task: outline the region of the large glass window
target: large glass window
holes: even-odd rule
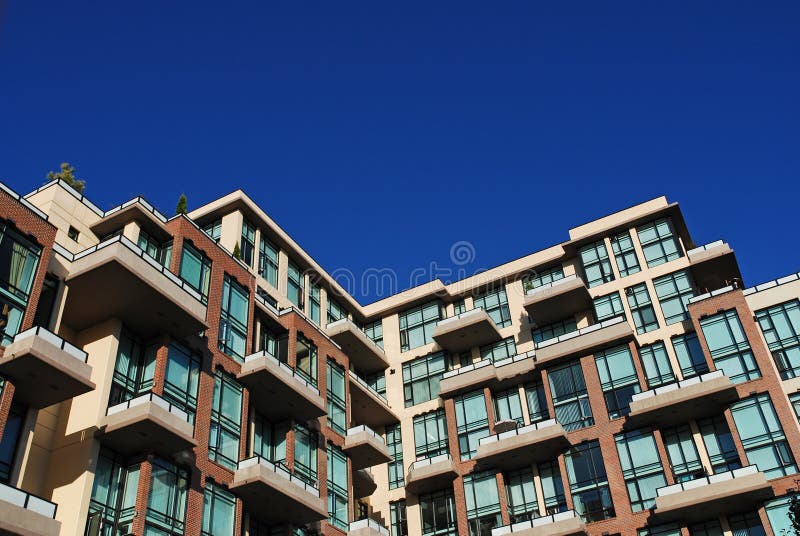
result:
[[[274,287],[277,288],[278,284],[278,248],[272,242],[265,238],[262,233],[259,246],[259,265],[258,272],[264,279]]]
[[[711,463],[713,473],[718,473],[740,468],[741,464],[738,453],[726,420],[722,415],[714,417],[698,420],[697,424],[700,430],[702,439]]]
[[[533,475],[529,467],[517,470],[505,474],[506,494],[508,505],[508,511],[511,523],[519,523],[539,516],[538,505]]]
[[[555,459],[554,461],[545,462],[538,464],[538,470],[542,487],[546,511],[546,515],[550,515],[561,512],[566,511],[567,507],[563,483],[558,463]]]
[[[684,379],[703,374],[709,371],[708,364],[699,341],[696,333],[691,332],[683,335],[674,336],[671,340],[677,357],[678,363],[681,369],[681,373]]]
[[[525,292],[551,283],[564,278],[563,266],[556,266],[554,267],[550,267],[528,275],[524,277],[522,281]]]
[[[439,394],[439,385],[446,366],[446,360],[443,352],[438,352],[403,363],[403,375],[405,406],[407,407],[437,398]]]
[[[197,407],[197,397],[199,378],[201,366],[201,356],[192,352],[186,347],[178,343],[174,342],[169,345],[163,392],[163,398],[190,414],[190,422],[194,422],[194,417]]]
[[[595,360],[610,419],[618,418],[627,415],[630,410],[630,402],[633,395],[640,392],[640,387],[630,348],[625,345],[595,353]]]
[[[499,288],[474,297],[474,309],[481,308],[492,318],[498,328],[511,326],[511,318],[510,311],[507,300],[506,292],[504,288]]]
[[[597,322],[602,322],[609,319],[617,317],[625,317],[625,312],[619,292],[615,291],[613,293],[595,298],[593,302]]]
[[[552,369],[547,372],[556,420],[561,423],[565,430],[570,431],[593,425],[594,421],[580,361],[574,361],[557,368]]]
[[[549,419],[550,416],[544,387],[541,381],[537,380],[536,382],[529,384],[525,386],[525,392],[530,421],[533,423]]]
[[[258,413],[254,413],[254,424],[253,453],[265,459],[278,464],[285,464],[286,456],[286,441],[289,428],[289,423],[271,423],[264,418]]]
[[[452,486],[451,488],[428,494],[419,497],[420,511],[422,526],[422,536],[455,536],[458,534],[457,527],[457,516],[455,506],[453,491]]]
[[[241,238],[241,258],[245,264],[252,267],[253,263],[255,250],[255,228],[247,219],[243,220]]]
[[[296,424],[294,428],[295,445],[294,456],[294,474],[307,483],[317,487],[317,447],[318,437],[316,433],[301,425]]]
[[[492,529],[501,525],[501,517],[498,490],[496,477],[493,471],[469,474],[463,478],[466,506],[466,511],[470,536],[490,536]]]
[[[346,434],[345,376],[345,369],[331,359],[327,359],[327,405],[328,411],[327,420],[328,424],[333,430],[342,435]]]
[[[416,460],[431,458],[448,452],[448,441],[447,426],[444,409],[439,409],[421,415],[415,416],[413,420]]]
[[[119,456],[107,450],[101,450],[95,471],[92,491],[87,518],[87,532],[91,534],[97,534],[101,536],[113,536],[130,533],[131,526],[134,518],[140,470],[139,464],[129,465]]]
[[[300,333],[298,333],[296,338],[295,353],[295,364],[296,372],[303,378],[313,385],[317,385],[318,371],[317,358],[318,360],[318,349],[312,342]]]
[[[597,440],[576,445],[565,454],[565,462],[575,511],[586,522],[597,521],[614,517],[615,513],[610,493],[602,455],[599,443]]]
[[[308,313],[311,320],[318,325],[319,325],[321,317],[321,294],[320,287],[311,282],[309,286],[309,300]]]
[[[207,224],[202,228],[204,232],[209,235],[210,238],[216,242],[219,243],[221,239],[222,222],[220,218]]]
[[[625,277],[641,271],[630,234],[627,230],[612,237],[611,242],[618,269],[621,277]]]
[[[400,337],[401,345],[401,351],[407,351],[432,342],[432,338],[436,325],[441,318],[441,306],[439,302],[429,302],[429,303],[406,311],[399,314]]]
[[[748,398],[731,406],[731,412],[744,449],[750,464],[756,464],[759,470],[765,473],[767,478],[776,478],[797,472],[797,466],[774,408],[769,395],[765,393]]]
[[[12,225],[6,222],[0,221],[0,329],[2,329],[2,343],[5,347],[10,344],[14,337],[19,331],[27,305],[32,285],[38,265],[41,252],[41,248],[36,244],[22,236]]]
[[[676,381],[675,376],[673,372],[665,346],[663,342],[659,341],[650,345],[641,347],[639,351],[647,381],[647,384],[650,389]]]
[[[142,394],[149,392],[152,388],[155,368],[156,346],[150,345],[145,347],[140,340],[123,327],[118,346],[109,399],[109,407],[124,402]]]
[[[343,318],[347,318],[347,312],[339,303],[332,299],[330,295],[328,295],[327,304],[327,323],[332,323]]]
[[[606,247],[604,241],[600,240],[592,244],[586,245],[579,250],[579,256],[581,260],[586,280],[586,284],[591,288],[613,280],[614,276]]]
[[[328,458],[327,466],[328,496],[328,510],[329,516],[328,520],[330,524],[345,531],[349,529],[348,502],[348,482],[347,459],[345,455],[339,447],[329,443],[327,452]]]
[[[688,306],[689,300],[694,294],[691,280],[688,271],[679,271],[653,280],[654,289],[659,301],[667,325],[689,319]]]
[[[197,249],[188,241],[184,239],[181,257],[180,272],[181,279],[196,291],[201,294],[203,303],[207,305],[212,262],[204,253]]]
[[[677,239],[674,234],[670,218],[664,218],[637,228],[637,233],[643,252],[648,267],[653,267],[678,258],[682,255]]]
[[[791,496],[784,496],[769,501],[765,503],[765,510],[772,530],[772,534],[776,536],[790,535],[795,533],[791,519],[789,515],[791,503]]]
[[[240,361],[245,358],[248,323],[249,293],[247,289],[238,283],[229,275],[225,273],[220,319],[218,347],[222,351]]]
[[[628,302],[638,335],[658,328],[659,326],[647,287],[645,283],[642,283],[625,289]]]
[[[385,428],[386,442],[391,460],[388,464],[388,473],[389,489],[394,489],[404,485],[404,476],[403,455],[401,431],[401,427],[400,423],[388,424]]]
[[[673,475],[676,482],[682,482],[690,480],[703,475],[704,470],[691,430],[688,425],[683,425],[676,427],[662,430],[662,436],[669,459]]]
[[[383,350],[383,335],[382,322],[380,319],[375,321],[365,324],[363,328],[364,333]]]
[[[163,266],[169,267],[171,259],[173,246],[172,240],[161,243],[142,229],[140,229],[137,243],[138,247],[144,251],[149,256]]]
[[[217,371],[214,376],[214,387],[209,439],[209,459],[231,469],[236,469],[239,456],[239,442],[241,430],[242,388],[233,378],[221,371]]]
[[[488,359],[494,362],[502,360],[516,355],[516,345],[513,337],[509,337],[495,343],[480,347],[480,351],[481,359]]]
[[[511,420],[516,421],[518,425],[524,425],[524,420],[522,412],[521,402],[518,388],[517,387],[500,392],[494,394],[494,401],[495,417],[496,421],[506,421]]]
[[[204,504],[202,524],[202,536],[234,536],[235,520],[236,500],[234,496],[226,490],[207,481],[205,486],[204,495]]]
[[[736,536],[767,536],[760,519],[758,512],[749,512],[747,513],[739,513],[728,516],[728,521],[731,531]]]
[[[763,310],[756,311],[756,318],[773,357],[781,377],[784,380],[797,377],[800,373],[800,302],[795,300],[777,305]]]
[[[390,532],[391,536],[408,536],[408,532],[406,512],[406,500],[400,500],[390,503]]]
[[[577,325],[574,318],[568,318],[566,319],[538,327],[532,330],[531,334],[535,345],[547,340],[553,339],[565,334],[577,331]]]
[[[758,378],[761,376],[736,310],[729,310],[700,320],[700,324],[710,352],[716,368],[723,371],[734,384]]]
[[[305,278],[299,267],[289,259],[288,264],[287,291],[287,297],[300,311],[304,310],[304,300]]]
[[[488,418],[486,405],[483,390],[477,390],[455,399],[455,409],[460,456],[462,460],[471,459],[477,451],[479,440],[489,435]]]
[[[146,517],[147,525],[155,528],[155,534],[161,534],[180,535],[184,534],[186,508],[189,484],[189,474],[187,470],[180,468],[169,462],[157,458],[152,463],[151,480]]]
[[[632,510],[636,512],[655,506],[656,489],[666,485],[666,480],[654,437],[652,432],[643,432],[638,430],[615,436],[615,440]]]

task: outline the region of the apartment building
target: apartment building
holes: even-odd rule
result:
[[[779,535],[790,526],[787,506],[796,486],[800,448],[800,273],[746,289],[732,248],[722,240],[698,246],[692,240],[679,206],[660,197],[571,229],[567,241],[454,283],[430,282],[365,306],[357,302],[241,190],[182,215],[166,217],[140,196],[106,211],[56,180],[24,196],[0,184],[0,325],[3,329],[0,363],[0,534],[277,536],[282,535],[432,536]]]

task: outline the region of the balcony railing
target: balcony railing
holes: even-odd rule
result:
[[[82,362],[86,363],[89,355],[84,351],[55,334],[44,328],[36,326],[19,333],[14,337],[13,341],[18,342],[31,337],[37,336],[62,350],[66,353]]]
[[[409,469],[412,470],[442,462],[450,461],[451,457],[449,453],[445,453],[429,458],[418,460],[412,463]]]
[[[574,510],[569,510],[546,516],[534,518],[530,520],[503,526],[492,529],[491,536],[500,536],[531,529],[542,526],[570,520],[577,518],[577,515]]]
[[[141,205],[144,209],[150,213],[158,220],[163,223],[165,223],[169,220],[142,196],[138,196],[122,204],[105,211],[104,218],[123,209],[136,204]]]
[[[687,257],[690,257],[696,254],[713,249],[717,247],[723,246],[725,244],[723,240],[718,240],[704,245],[687,251]]]
[[[369,391],[388,405],[388,402],[385,396],[380,393],[371,386],[362,378],[352,370],[348,370],[350,377]]]
[[[546,428],[558,425],[557,419],[549,419],[547,420],[538,422],[497,434],[490,435],[479,440],[479,445],[483,445],[493,443],[505,439],[521,435]]]
[[[571,282],[580,279],[577,274],[572,274],[559,279],[546,283],[540,286],[530,289],[526,291],[526,295],[533,295],[547,290],[552,288],[556,288],[559,286],[570,283]]]
[[[130,408],[151,402],[187,422],[190,422],[190,416],[187,412],[164,399],[155,393],[149,392],[113,406],[109,406],[105,415],[111,415],[122,412]]]
[[[560,336],[542,341],[537,344],[537,350],[546,347],[597,331],[604,328],[627,321],[624,317],[616,317],[611,319],[595,324],[564,334]]]
[[[366,518],[368,519],[364,519],[352,522],[349,525],[349,531],[353,531],[363,529],[371,529],[377,531],[385,536],[389,536],[389,530],[378,522],[372,519]]]
[[[354,427],[348,428],[346,435],[351,436],[363,432],[376,438],[382,443],[384,443],[383,437],[369,427],[365,425],[359,425]]]
[[[272,312],[275,316],[279,316],[279,312],[277,308],[265,300],[262,296],[257,293],[254,294],[254,299],[261,304],[266,308]]]
[[[4,484],[0,484],[0,500],[45,516],[55,520],[57,506],[55,503],[13,487]]]
[[[688,303],[691,304],[699,302],[734,290],[736,289],[733,285],[729,285],[722,288],[695,296],[689,298]]]
[[[484,359],[465,366],[460,367],[456,369],[448,371],[443,373],[443,379],[454,377],[463,374],[489,366],[493,366],[493,362],[489,359]]]
[[[725,376],[723,371],[719,370],[705,374],[662,386],[646,391],[639,393],[633,395],[631,401],[638,401],[678,390],[685,387],[698,384],[702,382],[707,382]]]
[[[244,469],[253,466],[259,465],[264,467],[297,486],[317,497],[320,497],[320,493],[319,488],[307,482],[301,478],[295,475],[281,465],[274,463],[257,454],[246,459],[239,461],[237,465],[237,469]]]
[[[701,487],[750,475],[756,474],[759,472],[756,465],[750,465],[745,467],[733,470],[715,474],[667,486],[661,487],[656,489],[657,496],[661,497]]]
[[[745,289],[742,293],[746,296],[752,294],[795,281],[800,280],[800,271],[783,277],[765,282],[756,286]]]
[[[443,326],[461,319],[476,315],[483,309],[479,306],[472,309],[453,316],[447,317],[437,322],[437,326]]]
[[[264,350],[245,356],[244,363],[264,358],[271,362],[276,366],[283,370],[306,388],[312,391],[317,395],[320,394],[319,389],[304,378],[296,370],[285,363],[279,360],[274,356],[265,350]]]
[[[528,360],[534,359],[536,354],[534,350],[526,352],[517,354],[511,357],[500,360],[494,362],[494,366],[498,368],[518,362]]]

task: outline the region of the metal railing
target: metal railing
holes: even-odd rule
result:
[[[524,434],[559,425],[556,419],[547,419],[549,420],[542,421],[513,429],[502,433],[490,435],[479,440],[479,445],[482,445],[497,442],[512,437],[519,436]]]
[[[383,349],[368,336],[351,320],[345,317],[330,323],[325,326],[325,330],[331,329],[340,325],[350,325],[353,331],[361,334],[363,338],[376,354],[382,355],[386,354]]]
[[[143,207],[162,223],[165,223],[169,220],[142,196],[138,196],[122,204],[105,211],[103,217],[106,217],[135,204],[139,204]]]
[[[42,327],[36,326],[19,333],[12,339],[15,343],[26,339],[32,337],[36,336],[46,341],[62,350],[66,353],[79,360],[86,363],[89,355],[83,350],[65,340],[57,335]]]
[[[347,429],[346,434],[348,436],[354,435],[360,433],[366,433],[372,436],[378,440],[383,444],[385,444],[384,438],[379,434],[364,424],[353,427]]]
[[[795,281],[800,280],[800,271],[780,278],[768,281],[753,287],[748,288],[743,291],[743,295],[748,295],[766,290]]]
[[[745,467],[733,470],[706,476],[699,478],[675,484],[662,487],[656,489],[657,496],[660,497],[721,482],[728,481],[741,477],[756,474],[759,472],[756,465],[750,465]]]
[[[574,510],[568,510],[566,511],[557,513],[541,517],[534,518],[530,520],[503,526],[492,529],[491,536],[498,536],[531,529],[537,527],[574,519],[577,515]]]
[[[494,366],[498,368],[518,362],[522,361],[535,359],[535,350],[530,350],[530,351],[517,354],[511,357],[500,360],[494,362]]]
[[[422,467],[438,463],[451,461],[451,457],[449,453],[445,453],[432,457],[414,461],[409,467],[409,471]]]
[[[579,279],[582,283],[582,279],[576,274],[572,274],[564,277],[560,279],[546,283],[538,287],[533,288],[527,291],[526,294],[528,296],[536,294],[543,291],[563,285]]]
[[[639,393],[633,395],[631,401],[633,402],[650,398],[663,394],[676,391],[682,388],[708,381],[725,376],[723,371],[718,370],[712,372],[686,379],[678,382],[672,383]]]
[[[270,461],[257,454],[238,462],[237,467],[239,470],[258,465],[264,467],[304,490],[317,497],[320,496],[319,488],[307,482],[298,476],[295,475],[284,466]]]
[[[725,242],[722,240],[719,240],[697,247],[687,251],[687,257],[691,257],[693,255],[706,251],[719,247],[724,246]]]
[[[388,401],[385,396],[380,393],[371,386],[362,378],[356,373],[352,370],[348,370],[350,377],[377,397],[381,399],[388,407]]]
[[[257,293],[254,293],[254,297],[255,301],[262,305],[269,311],[275,315],[276,317],[279,316],[279,312],[277,308],[271,304],[266,301],[262,296]]]
[[[486,367],[493,366],[494,364],[491,359],[482,359],[482,360],[472,363],[468,365],[457,368],[443,373],[443,379],[454,377],[459,375],[467,373]]]
[[[263,358],[277,367],[298,382],[304,387],[312,391],[318,396],[320,393],[319,389],[304,378],[293,368],[287,364],[279,360],[265,349],[260,351],[246,356],[245,355],[244,362],[253,361]]]
[[[19,489],[4,484],[0,484],[0,500],[53,519],[55,518],[57,507],[55,503]]]
[[[481,306],[474,308],[456,315],[450,316],[438,321],[436,326],[443,326],[456,321],[460,319],[466,318],[477,315],[484,309]]]
[[[722,288],[709,292],[704,293],[696,296],[690,297],[687,304],[692,304],[713,297],[735,290],[735,288],[733,285],[729,285]]]
[[[352,522],[349,525],[349,531],[353,531],[366,528],[374,530],[386,536],[389,536],[389,530],[378,522],[372,519],[366,518],[368,519],[364,519]]]
[[[538,349],[556,344],[562,342],[615,325],[625,322],[627,321],[624,317],[615,317],[605,321],[582,328],[560,336],[542,341],[537,344]]]
[[[160,396],[152,392],[148,392],[121,403],[108,407],[106,413],[108,416],[122,412],[130,408],[145,404],[151,402],[187,422],[190,422],[190,415],[184,410],[169,402]]]

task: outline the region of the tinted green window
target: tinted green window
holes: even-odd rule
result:
[[[638,334],[642,334],[655,329],[659,327],[646,283],[643,283],[626,289],[627,299]]]
[[[479,440],[489,435],[488,418],[484,394],[482,390],[478,390],[455,399],[455,410],[460,454],[462,460],[471,459],[477,451]]]
[[[750,464],[754,464],[769,478],[775,478],[798,472],[795,461],[787,442],[783,430],[768,394],[762,394],[741,401],[731,406],[731,410],[739,436]]]
[[[577,325],[574,318],[569,318],[539,327],[531,331],[533,342],[537,345],[542,342],[548,340],[553,339],[565,334],[577,331]]]
[[[530,274],[523,279],[523,287],[526,292],[535,288],[543,286],[564,278],[564,274],[562,266],[554,266],[556,267],[547,268],[532,274]]]
[[[419,497],[420,512],[423,536],[453,536],[457,535],[457,521],[453,490],[452,488],[425,495]]]
[[[700,324],[710,352],[716,368],[722,370],[734,384],[757,378],[761,376],[740,321],[735,309],[701,319]]]
[[[592,244],[585,246],[579,250],[579,256],[581,260],[587,284],[590,288],[614,280],[613,272],[606,247],[603,241],[601,240]]]
[[[408,536],[408,532],[406,512],[406,504],[405,500],[390,502],[390,531],[391,536]]]
[[[765,504],[765,508],[768,519],[774,535],[789,535],[795,533],[793,527],[789,514],[791,502],[790,496],[785,496],[771,500]]]
[[[525,392],[528,408],[530,421],[533,423],[548,419],[549,417],[549,411],[543,385],[541,381],[536,382],[525,386]]]
[[[10,344],[14,337],[19,331],[28,301],[32,285],[37,269],[41,252],[41,248],[31,241],[26,239],[6,222],[0,221],[0,308],[5,324],[3,329],[2,344],[6,346]]]
[[[431,302],[424,305],[404,312],[399,315],[400,336],[401,344],[401,351],[407,351],[429,343],[433,342],[432,336],[435,329],[436,325],[441,318],[441,308],[439,302]]]
[[[239,443],[241,428],[242,394],[242,387],[231,377],[221,371],[217,371],[214,376],[214,387],[209,439],[209,459],[231,469],[236,469],[239,456]]]
[[[202,252],[194,248],[188,241],[184,241],[183,244],[180,269],[180,276],[184,281],[201,294],[203,303],[207,303],[211,270],[211,260],[205,256]]]
[[[186,347],[174,342],[169,346],[167,363],[162,396],[169,402],[190,414],[190,422],[194,422],[194,417],[197,407],[197,396],[201,363],[201,356],[192,352]]]
[[[621,277],[625,277],[631,275],[640,271],[640,267],[636,255],[632,240],[629,232],[625,231],[611,238],[611,242],[618,269]]]
[[[566,501],[563,482],[557,461],[543,462],[538,465],[540,479],[542,486],[546,510],[546,515],[550,515],[567,510],[567,506]]]
[[[525,468],[510,472],[505,477],[507,502],[509,515],[512,523],[522,522],[538,516],[538,504],[535,489],[533,474],[529,468]]]
[[[791,301],[766,309],[761,310],[756,312],[756,318],[773,357],[782,379],[786,380],[800,375],[800,301]]]
[[[496,475],[492,471],[468,475],[463,478],[466,506],[466,511],[470,536],[490,536],[492,529],[502,525]]]
[[[481,347],[480,350],[481,359],[488,359],[494,362],[502,360],[516,355],[516,345],[513,337],[509,337],[495,343]]]
[[[221,219],[209,223],[202,228],[204,232],[210,236],[215,242],[219,242],[221,238],[221,230],[222,224]]]
[[[294,474],[310,485],[317,486],[317,447],[318,437],[316,433],[297,423],[294,428],[295,443],[294,456]]]
[[[254,422],[253,453],[265,459],[275,463],[286,461],[286,440],[289,429],[289,423],[272,423],[263,418],[260,414],[254,413]]]
[[[650,389],[669,383],[674,382],[676,379],[672,369],[664,343],[660,341],[647,346],[640,347],[639,351],[646,377],[648,386]]]
[[[403,457],[401,431],[401,426],[398,422],[385,426],[386,442],[392,460],[388,463],[389,489],[393,489],[404,485],[404,478]]]
[[[682,378],[687,378],[703,374],[709,371],[708,364],[697,336],[695,332],[691,332],[683,335],[679,335],[672,338],[672,342],[681,370]]]
[[[638,227],[637,232],[646,262],[649,267],[653,267],[678,258],[682,255],[678,242],[673,232],[671,220],[668,217],[649,224]]]
[[[347,311],[339,305],[336,301],[332,300],[330,296],[328,296],[327,305],[327,323],[332,323],[336,321],[347,317]]]
[[[225,274],[223,289],[222,303],[220,319],[218,347],[222,351],[240,361],[245,357],[248,323],[249,293],[247,289],[239,284],[229,275]]]
[[[595,424],[580,362],[575,360],[574,362],[549,370],[547,373],[556,419],[567,431],[571,431]]]
[[[259,266],[258,273],[269,283],[277,289],[278,283],[278,248],[263,236],[260,238],[259,251]]]
[[[345,372],[343,368],[331,359],[327,360],[327,399],[328,413],[327,417],[328,425],[335,431],[342,435],[346,434],[345,376]]]
[[[311,320],[315,323],[319,325],[321,316],[320,289],[317,285],[311,283],[309,286],[309,300],[308,313]]]
[[[377,320],[370,323],[365,324],[363,330],[366,335],[381,348],[383,349],[383,337],[382,320]]]
[[[617,317],[625,317],[625,312],[619,292],[616,291],[608,295],[595,298],[593,301],[594,308],[597,321],[600,322]]]
[[[429,458],[448,453],[448,440],[447,427],[444,409],[439,409],[434,411],[420,415],[414,417],[413,422],[416,460]]]
[[[145,252],[149,256],[163,266],[168,267],[170,263],[172,254],[172,239],[161,243],[147,233],[142,229],[140,229],[137,241],[137,246]]]
[[[494,404],[496,421],[512,420],[517,422],[520,425],[524,425],[524,421],[518,388],[513,388],[508,390],[494,394]]]
[[[736,469],[741,467],[739,456],[729,428],[726,419],[721,415],[715,417],[698,420],[697,424],[700,430],[704,445],[709,456],[712,466],[712,472],[718,473]]]
[[[300,311],[304,310],[304,298],[305,278],[299,267],[290,260],[289,259],[288,264],[287,291],[287,297]]]
[[[101,450],[95,471],[92,491],[87,518],[87,527],[104,527],[105,532],[98,532],[104,536],[113,536],[124,525],[131,523],[136,513],[136,501],[140,470],[140,464],[129,465],[119,456],[107,450]]]
[[[478,296],[474,296],[474,309],[482,308],[492,319],[498,327],[506,327],[511,325],[511,317],[506,295],[505,288],[499,288]]]
[[[347,532],[349,526],[348,511],[348,486],[347,459],[344,453],[339,448],[332,444],[328,444],[328,451],[327,473],[328,489],[328,510],[329,516],[328,520],[330,524]]]
[[[688,301],[694,294],[691,280],[687,271],[680,271],[653,280],[654,289],[659,301],[667,325],[689,319],[688,308]]]
[[[591,441],[575,446],[565,454],[565,462],[575,511],[586,522],[597,521],[614,517],[615,513],[608,485],[602,454],[598,441]]]
[[[202,534],[205,536],[233,536],[234,532],[235,520],[236,499],[233,495],[224,489],[207,481],[204,492],[204,504],[202,524]]]
[[[240,251],[243,262],[249,266],[252,266],[254,258],[255,248],[255,228],[251,223],[246,220],[243,220]]]
[[[403,364],[403,375],[405,403],[406,407],[421,403],[439,396],[439,384],[446,367],[446,363],[444,353],[438,352],[410,361]]]
[[[632,510],[636,512],[655,506],[656,489],[666,486],[666,480],[656,444],[652,432],[633,431],[628,433],[615,436],[615,440]]]
[[[189,473],[184,469],[180,468],[169,462],[159,459],[155,459],[152,464],[151,480],[146,517],[147,524],[153,526],[165,534],[172,534],[179,535],[184,533],[186,508],[189,484]]]
[[[616,418],[629,414],[629,407],[632,396],[640,391],[639,383],[629,346],[620,346],[610,349],[595,353],[595,360],[610,418]]]
[[[678,427],[662,430],[662,436],[670,462],[673,475],[676,482],[682,482],[693,479],[697,476],[702,475],[704,470],[691,430],[688,425],[682,425]]]

